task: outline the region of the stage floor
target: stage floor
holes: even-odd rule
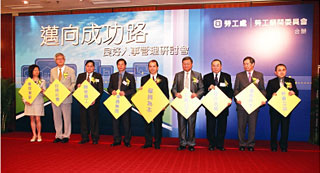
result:
[[[54,133],[43,133],[42,136],[43,141],[31,143],[28,141],[32,138],[32,133],[20,132],[14,132],[1,135],[1,172],[7,173],[14,172],[202,172],[288,172],[319,172],[319,161],[320,151],[318,145],[314,145],[304,142],[289,142],[288,152],[284,153],[278,150],[278,152],[271,152],[269,148],[269,141],[256,141],[255,152],[243,151],[238,151],[238,140],[226,140],[225,145],[226,151],[208,151],[208,143],[206,139],[196,139],[197,146],[195,151],[191,152],[187,150],[181,151],[175,150],[178,146],[179,142],[177,138],[164,138],[160,150],[155,150],[154,148],[142,149],[141,147],[144,143],[144,137],[133,137],[131,142],[132,147],[128,148],[123,145],[114,147],[109,146],[112,142],[112,136],[106,135],[101,135],[99,144],[95,145],[90,143],[82,144],[78,144],[80,138],[80,134],[72,134],[69,143],[64,144],[60,143],[54,144]]]

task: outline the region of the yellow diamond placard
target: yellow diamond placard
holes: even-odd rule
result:
[[[34,99],[38,96],[41,91],[41,89],[30,77],[28,78],[27,78],[24,84],[19,91],[19,93],[25,100],[26,101],[31,104],[33,103]]]
[[[69,96],[70,92],[60,81],[56,79],[47,89],[44,93],[44,95],[48,97],[51,101],[53,103],[57,106],[61,106],[59,105]]]
[[[192,94],[189,89],[183,89],[181,93],[180,93],[182,96],[182,98],[180,98],[176,97],[171,103],[171,106],[176,110],[183,116],[187,119],[191,116],[191,114],[195,112],[201,104],[201,101],[196,97],[192,99],[191,98],[191,94]]]
[[[238,94],[234,97],[239,101],[241,101],[241,106],[245,109],[248,114],[250,114],[254,111],[259,107],[260,107],[262,102],[267,100],[265,97],[252,82],[251,84],[244,89]]]
[[[117,119],[124,113],[132,106],[130,102],[129,102],[125,96],[121,96],[119,95],[120,91],[119,89],[115,92],[117,92],[117,95],[110,95],[108,99],[104,102],[104,104],[106,107],[114,117],[116,119]]]
[[[289,96],[288,92],[289,93],[290,92],[287,88],[283,87],[282,87],[276,92],[276,96],[274,96],[269,100],[268,104],[278,111],[281,114],[285,117],[287,117],[298,104],[301,100],[300,98],[295,95]]]
[[[228,97],[223,93],[219,87],[215,87],[215,89],[211,89],[211,91],[205,96],[204,96],[202,100],[201,99],[203,105],[216,117],[226,108],[231,101],[229,97]]]
[[[154,80],[150,79],[143,85],[142,90],[138,90],[138,91],[131,99],[134,104],[138,109],[141,114],[149,124],[162,110],[164,108],[169,104],[169,100],[167,98],[163,93]]]
[[[100,94],[87,80],[84,80],[84,81],[79,88],[77,88],[73,94],[74,97],[87,109]]]

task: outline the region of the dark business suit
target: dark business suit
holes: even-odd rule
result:
[[[242,106],[243,105],[237,104],[238,127],[239,146],[242,147],[254,147],[255,143],[255,134],[257,118],[259,110],[259,108],[254,111],[250,114],[248,114]],[[236,77],[234,90],[234,94],[235,96],[248,86],[250,84],[246,71],[244,71],[237,74]],[[266,91],[265,91],[263,74],[259,72],[254,70],[252,76],[252,78],[255,78],[260,81],[256,85],[255,83],[256,86],[264,96],[266,95]],[[248,124],[248,139],[246,142],[245,137],[245,136],[247,124]],[[253,79],[252,80],[253,83]]]
[[[130,117],[131,109],[128,109],[123,115],[117,119],[116,120],[113,116],[113,131],[114,143],[121,143],[120,126],[120,121],[121,119],[123,125],[124,131],[124,142],[125,144],[129,144],[131,139],[131,119]],[[125,92],[125,96],[131,103],[131,99],[132,95],[136,93],[136,87],[135,80],[133,75],[127,72],[124,72],[121,83],[120,90]],[[119,72],[115,72],[117,73],[113,73],[110,77],[110,82],[108,87],[108,91],[111,95],[113,90],[118,90]],[[123,81],[125,81],[128,79],[130,82],[125,85]]]
[[[193,147],[195,144],[195,131],[196,119],[197,111],[196,111],[187,119],[185,119],[179,112],[177,116],[178,120],[179,138],[180,142],[180,146],[184,146],[188,145]],[[190,79],[189,84],[190,82],[190,90],[192,93],[196,93],[198,98],[201,99],[202,96],[204,92],[202,76],[201,73],[192,70],[188,71],[191,72]],[[171,91],[174,98],[176,97],[176,93],[180,93],[184,88],[184,81],[185,77],[184,75],[184,71],[183,71],[176,73]],[[197,78],[197,82],[193,82],[193,78]],[[187,126],[188,128],[188,137],[187,134]]]
[[[164,110],[163,110],[156,116],[153,122],[154,126],[154,133],[155,141],[154,143],[156,147],[160,147],[162,135],[162,119],[164,112]],[[159,74],[157,74],[157,78],[161,81],[158,83],[157,84],[158,86],[166,97],[169,99],[169,95],[168,82],[167,78]],[[145,145],[148,146],[152,146],[152,122],[148,123],[145,121],[146,126],[145,131],[145,141],[146,139]],[[152,75],[146,75],[141,78],[141,86],[142,86],[151,78],[150,76]]]
[[[205,112],[206,113],[207,125],[207,138],[209,142],[209,145],[213,147],[222,148],[224,147],[224,142],[226,131],[227,121],[227,117],[229,113],[229,107],[231,106],[227,106],[216,118],[207,108]],[[208,94],[210,85],[214,85],[220,89],[225,95],[231,99],[232,99],[233,95],[232,83],[231,82],[231,77],[228,73],[220,72],[220,76],[218,80],[218,83],[216,85],[214,78],[216,74],[212,73],[210,73],[205,75],[203,80],[204,84],[204,89],[205,95]],[[217,135],[216,132],[216,125],[217,127]]]
[[[100,96],[96,99],[94,104],[90,106],[89,106],[87,110],[85,107],[80,104],[80,120],[81,134],[82,140],[89,140],[88,136],[91,131],[91,134],[92,140],[97,142],[99,139],[99,111],[100,99],[103,92],[103,80],[101,74],[94,72],[93,73],[91,79],[94,77],[95,81],[90,80],[90,84],[100,93]],[[85,72],[80,74],[79,74],[77,78],[75,88],[77,88],[77,85],[80,84],[87,79],[87,73]],[[89,116],[90,126],[90,132],[88,129],[88,118]]]
[[[269,110],[270,115],[271,131],[271,142],[270,140],[271,149],[277,149],[277,141],[278,131],[280,123],[281,123],[281,136],[279,144],[281,149],[287,149],[288,145],[288,141],[289,125],[290,121],[291,113],[286,117],[285,117],[272,107],[270,105]],[[267,98],[269,101],[272,97],[273,93],[276,93],[280,87],[280,80],[277,76],[276,78],[269,80],[268,83],[266,91],[267,91]],[[295,80],[291,78],[285,77],[284,80],[284,87],[288,88],[291,91],[294,91],[297,97],[299,93],[296,87]],[[292,86],[293,87],[289,88],[288,87],[286,83],[286,82],[290,82]]]

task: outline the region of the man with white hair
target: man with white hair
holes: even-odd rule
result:
[[[56,133],[54,142],[52,143],[59,143],[57,142],[67,143],[69,140],[71,133],[71,113],[72,95],[71,94],[58,106],[54,105],[56,104],[52,104],[53,116],[55,129]],[[57,66],[50,70],[50,83],[54,82],[57,78],[70,92],[73,92],[75,87],[76,82],[75,71],[71,68],[65,65],[65,56],[61,53],[57,53],[54,58],[55,62],[56,62]],[[64,126],[64,130],[63,132],[63,128]]]

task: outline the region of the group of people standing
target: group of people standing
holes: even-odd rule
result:
[[[251,57],[244,57],[243,64],[244,71],[237,74],[233,90],[230,74],[222,72],[222,62],[218,59],[214,59],[211,63],[211,72],[202,77],[201,73],[192,70],[193,65],[193,61],[191,57],[187,56],[182,59],[182,67],[183,71],[176,73],[174,79],[171,91],[173,98],[182,98],[181,93],[183,89],[187,89],[191,91],[191,99],[196,97],[200,99],[209,92],[217,87],[232,101],[233,97],[239,93],[253,82],[263,95],[269,100],[273,97],[282,85],[290,90],[289,95],[298,95],[298,91],[296,87],[294,79],[286,77],[286,66],[283,64],[276,65],[275,70],[276,77],[268,82],[267,89],[264,86],[264,78],[262,73],[254,70],[255,60]],[[99,136],[99,120],[98,122],[100,100],[103,90],[103,82],[101,74],[94,72],[95,65],[94,61],[90,60],[86,61],[85,66],[86,72],[79,74],[76,80],[74,69],[65,65],[65,56],[61,53],[57,53],[54,58],[57,66],[51,70],[50,77],[50,83],[57,79],[72,93],[76,89],[81,86],[81,83],[86,80],[101,94],[87,109],[80,104],[80,112],[81,140],[79,144],[88,143],[90,134],[93,144],[98,144]],[[33,136],[30,142],[41,141],[41,125],[40,116],[44,116],[43,93],[46,89],[45,82],[40,76],[40,68],[36,65],[29,66],[29,76],[35,83],[39,85],[42,91],[31,105],[25,101],[25,115],[30,115],[31,125]],[[255,141],[255,131],[259,108],[249,114],[245,110],[242,106],[240,100],[235,99],[237,106],[239,149],[241,151],[254,151]],[[221,151],[225,151],[224,142],[229,111],[230,103],[218,116],[214,116],[207,108],[205,111],[207,123],[207,137],[210,151],[217,149]],[[72,95],[69,95],[59,106],[52,104],[54,124],[56,133],[53,143],[68,143],[71,133],[71,113]],[[134,76],[126,71],[126,61],[118,58],[117,63],[118,72],[112,74],[107,91],[112,95],[116,95],[119,88],[121,96],[125,96],[130,102],[132,97],[136,92],[136,85]],[[290,113],[286,118],[270,106],[271,138],[270,151],[277,151],[278,147],[277,140],[277,136],[280,123],[281,125],[281,138],[279,143],[282,152],[286,152],[288,145],[288,134],[290,118]],[[187,119],[178,112],[177,113],[179,137],[179,146],[176,150],[183,150],[188,148],[189,151],[195,151],[195,128],[198,109]],[[116,119],[112,116],[113,134],[113,140],[112,147],[121,145],[122,140],[126,147],[131,147],[130,141],[132,135],[130,114],[132,109],[128,109],[120,118]],[[164,107],[151,123],[145,123],[145,143],[142,148],[154,147],[156,149],[160,149],[162,134],[162,119],[165,109]],[[150,79],[155,81],[165,96],[169,99],[169,94],[168,81],[166,77],[158,73],[159,65],[156,60],[150,60],[148,63],[149,74],[141,78],[141,88]],[[123,140],[120,132],[120,122],[122,122],[124,134]],[[152,124],[154,124],[154,142],[152,135]],[[247,139],[245,138],[247,127],[248,131]],[[267,104],[262,101],[261,106]],[[88,120],[90,125],[88,129]]]

